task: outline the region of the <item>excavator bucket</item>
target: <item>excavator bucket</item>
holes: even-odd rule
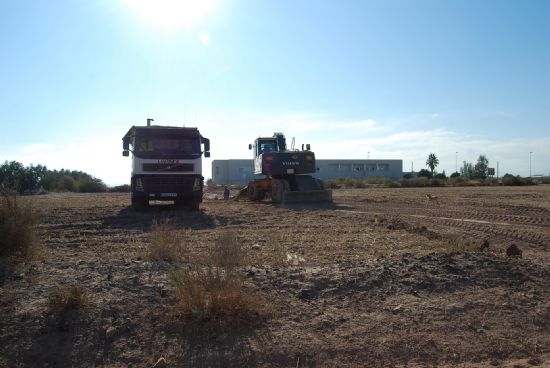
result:
[[[332,190],[311,190],[309,191],[287,191],[283,193],[283,198],[282,203],[306,203],[317,202],[332,203]]]

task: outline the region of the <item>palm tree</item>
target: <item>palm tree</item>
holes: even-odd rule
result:
[[[430,153],[428,156],[426,163],[426,165],[430,168],[432,176],[436,167],[438,166],[439,162],[439,161],[437,157],[434,153]]]

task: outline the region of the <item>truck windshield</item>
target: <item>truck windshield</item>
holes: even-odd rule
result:
[[[134,151],[138,156],[149,157],[153,157],[176,156],[180,157],[191,156],[196,156],[201,154],[199,140],[195,138],[176,138],[172,137],[168,138],[162,137],[136,137]]]

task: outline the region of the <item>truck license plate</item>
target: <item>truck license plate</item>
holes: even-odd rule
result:
[[[287,169],[287,174],[294,174],[294,169]]]
[[[163,197],[177,197],[177,193],[161,193],[160,196]]]

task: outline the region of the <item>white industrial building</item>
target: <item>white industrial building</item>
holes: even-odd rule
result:
[[[403,160],[354,159],[316,159],[317,173],[312,176],[321,179],[352,178],[379,177],[388,177],[394,179],[403,177]],[[228,160],[214,160],[212,163],[212,179],[215,184],[237,184],[242,185],[246,184],[251,180],[258,178],[254,173],[253,159],[230,159]]]

